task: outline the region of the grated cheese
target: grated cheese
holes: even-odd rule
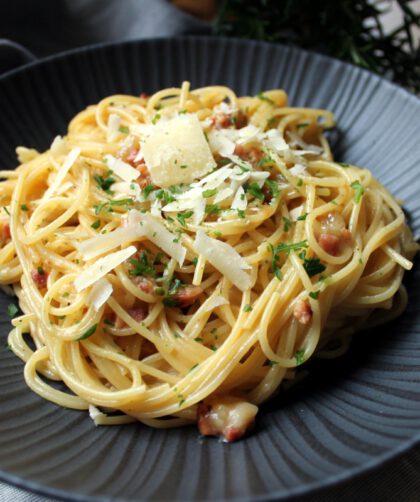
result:
[[[137,252],[136,246],[129,246],[128,248],[112,253],[99,259],[93,264],[86,269],[75,279],[74,284],[75,288],[79,292],[90,286],[126,260],[135,253]]]
[[[105,155],[104,159],[110,170],[111,170],[118,176],[124,180],[124,181],[129,182],[136,179],[140,176],[140,172],[127,163],[124,162],[120,159],[115,158],[111,155]]]
[[[87,303],[93,306],[96,311],[99,311],[100,309],[106,302],[113,292],[113,288],[110,282],[103,277],[97,281],[93,286],[87,298]]]
[[[101,234],[86,240],[79,244],[77,244],[77,249],[85,260],[90,260],[107,252],[115,248],[133,241],[134,240],[145,235],[143,228],[138,225],[134,227],[129,225],[128,226],[119,228],[111,232],[105,234]]]
[[[107,130],[107,142],[111,142],[115,141],[118,137],[120,133],[119,130],[121,123],[121,119],[119,115],[115,114],[110,114],[108,119]]]
[[[162,187],[184,183],[189,183],[202,177],[217,166],[214,159],[197,116],[190,114],[184,114],[167,121],[161,121],[154,125],[148,127],[148,131],[141,140],[141,150],[153,184]]]
[[[203,230],[198,230],[193,246],[196,252],[203,255],[209,262],[214,267],[231,281],[240,291],[245,291],[251,287],[252,283],[250,275],[244,271],[252,268],[232,246],[224,242],[208,237]]]
[[[82,150],[78,147],[74,147],[69,153],[66,157],[61,168],[59,170],[53,182],[50,186],[45,193],[43,198],[46,199],[50,198],[60,187],[63,181],[67,174],[78,158]]]

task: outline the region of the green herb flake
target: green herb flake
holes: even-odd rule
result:
[[[152,120],[152,124],[154,125],[160,120],[161,116],[160,114],[156,114],[153,118]]]
[[[275,105],[274,101],[267,96],[261,91],[255,96],[262,101],[265,101],[271,104],[271,105]]]
[[[114,322],[113,321],[109,319],[105,319],[104,322],[106,324],[113,327],[114,326]]]
[[[342,168],[346,168],[350,167],[350,164],[346,163],[343,163],[339,162],[338,165],[340,165]]]
[[[205,207],[205,213],[210,215],[213,214],[217,215],[218,214],[221,212],[221,209],[219,205],[217,204],[207,204]]]
[[[246,215],[245,216],[245,211],[243,210],[237,209],[237,213],[239,217],[239,218],[244,219],[245,219]]]
[[[177,213],[176,217],[180,224],[184,227],[186,226],[186,220],[192,217],[194,213],[192,212],[194,211],[189,211],[181,213]]]
[[[129,132],[129,127],[125,126],[120,126],[122,127],[119,127],[118,131],[124,134],[129,134],[130,130]]]
[[[184,169],[189,168],[187,167],[189,166],[184,164],[179,167],[182,169]]]
[[[298,221],[302,221],[306,220],[308,213],[306,213],[302,215],[297,218]]]
[[[76,341],[79,341],[84,340],[88,338],[94,334],[97,328],[98,324],[96,323],[90,327],[83,335],[76,339]]]
[[[243,310],[245,312],[251,312],[253,308],[250,304],[246,304]]]
[[[146,185],[142,190],[142,194],[143,194],[145,199],[147,199],[148,195],[153,191],[156,189],[155,188],[153,185],[149,184],[150,185]]]
[[[27,205],[26,204],[22,204],[20,207],[22,211],[27,211],[29,210]]]
[[[96,229],[98,229],[100,225],[100,220],[96,220],[95,222],[91,224],[91,228]]]
[[[116,181],[112,176],[108,176],[105,178],[102,176],[97,174],[97,175],[93,176],[98,186],[103,190],[108,193],[110,193],[110,188],[112,184]]]
[[[319,290],[317,291],[313,291],[309,293],[309,296],[313,299],[315,300],[319,298],[318,297],[320,292]]]
[[[193,371],[195,369],[199,366],[199,363],[197,363],[193,365],[189,370],[189,372]]]
[[[286,217],[283,217],[282,219],[284,223],[283,230],[286,232],[288,232],[290,228],[294,225],[294,222]]]
[[[297,124],[296,128],[297,126],[297,129],[307,128],[306,127],[310,126],[310,123],[308,122],[303,123]]]
[[[351,187],[352,187],[355,193],[354,198],[355,203],[359,203],[361,199],[364,194],[365,190],[363,186],[360,182],[360,181],[357,180],[352,183],[351,182]]]
[[[203,197],[206,198],[212,197],[216,194],[218,190],[215,187],[214,189],[210,189],[203,191]]]
[[[278,185],[275,181],[267,179],[264,184],[264,187],[266,187],[273,198],[277,197],[279,195],[280,191],[278,187]]]
[[[12,303],[10,303],[7,308],[7,315],[11,318],[15,317],[18,312],[18,309],[16,305]]]
[[[301,187],[303,184],[303,179],[301,178],[300,177],[297,183],[297,187]]]
[[[272,367],[278,364],[278,362],[272,360],[268,360],[266,364],[268,365],[266,366]]]
[[[303,266],[305,270],[309,277],[312,277],[316,275],[325,271],[326,267],[321,263],[319,258],[313,258],[309,259],[303,258],[304,264],[303,262]]]
[[[305,361],[305,351],[301,349],[301,350],[296,351],[295,355],[296,365],[298,366],[304,363]]]
[[[193,265],[197,266],[198,261],[198,257],[194,257],[191,261],[192,261]]]
[[[199,337],[195,337],[197,338],[194,338],[194,342],[195,341],[199,343],[202,343],[204,341],[203,338]]]
[[[265,196],[262,190],[256,182],[244,186],[246,193],[248,193],[255,198],[261,201],[264,201],[265,197]]]
[[[176,331],[174,331],[174,337],[177,338],[181,338],[181,335]]]
[[[6,206],[3,206],[4,211],[10,216],[10,213]]]
[[[156,271],[152,263],[148,259],[146,251],[141,251],[139,255],[138,259],[133,258],[128,261],[134,267],[129,270],[129,274],[133,276],[145,276],[156,277]]]

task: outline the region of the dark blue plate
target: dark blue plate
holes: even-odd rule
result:
[[[370,332],[359,333],[349,354],[334,362],[313,363],[311,380],[267,404],[260,414],[256,431],[249,437],[235,444],[222,444],[215,440],[201,440],[195,428],[165,431],[154,430],[138,424],[116,427],[96,428],[86,413],[62,409],[39,398],[26,387],[22,376],[23,364],[6,348],[9,319],[3,314],[0,321],[0,478],[28,489],[73,500],[216,500],[283,499],[360,474],[413,445],[420,437],[420,360],[419,267],[407,277],[410,299],[408,310],[398,321]],[[244,41],[192,37],[133,42],[82,49],[27,66],[0,78],[0,161],[2,169],[16,166],[14,147],[19,144],[46,150],[55,135],[65,133],[68,121],[81,109],[110,94],[151,92],[189,80],[193,87],[226,83],[240,95],[281,87],[288,92],[291,105],[324,108],[334,111],[339,126],[331,138],[338,159],[368,168],[398,197],[404,199],[416,236],[420,228],[419,168],[420,160],[420,100],[402,89],[363,70],[319,55],[287,47]],[[10,300],[2,294],[0,310],[4,313]]]

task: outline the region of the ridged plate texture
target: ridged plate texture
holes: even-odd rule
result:
[[[22,374],[23,364],[5,347],[9,323],[6,314],[1,314],[0,385],[0,478],[30,489],[75,500],[218,500],[287,498],[365,471],[413,444],[420,438],[420,304],[419,266],[407,278],[410,300],[407,312],[393,324],[357,335],[349,353],[338,361],[313,363],[311,379],[266,405],[259,416],[258,427],[251,436],[233,445],[200,438],[195,428],[159,432],[140,425],[96,428],[85,413],[61,409],[39,398],[26,388]],[[29,66],[0,78],[0,168],[16,166],[14,147],[21,144],[41,149],[47,148],[55,135],[65,133],[68,121],[79,111],[109,94],[151,92],[189,80],[193,87],[226,83],[242,95],[280,87],[288,91],[291,105],[324,108],[334,111],[339,126],[330,137],[337,159],[369,168],[398,197],[403,199],[416,235],[420,235],[420,100],[405,91],[365,71],[322,56],[295,49],[253,42],[193,37],[134,42],[83,49]],[[4,313],[10,300],[2,293],[0,311]]]

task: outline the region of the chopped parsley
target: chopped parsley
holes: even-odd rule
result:
[[[206,198],[212,197],[217,193],[217,189],[215,187],[214,189],[210,189],[203,191],[203,197]]]
[[[298,217],[297,219],[298,221],[302,221],[306,220],[308,213],[304,213],[304,214]]]
[[[150,185],[146,185],[142,190],[142,194],[143,194],[145,199],[147,199],[148,195],[153,191],[156,189],[155,188],[153,185],[149,184]]]
[[[239,218],[244,219],[245,217],[245,211],[243,210],[237,209],[237,213],[239,217]]]
[[[264,187],[266,187],[273,198],[275,198],[280,192],[278,185],[275,181],[267,179],[264,184]]]
[[[193,371],[195,369],[199,366],[199,363],[194,364],[190,369],[189,372]]]
[[[311,298],[316,300],[318,297],[320,292],[319,290],[317,291],[313,291],[309,293],[309,295]]]
[[[300,187],[303,185],[303,179],[301,178],[300,177],[297,183],[297,186]]]
[[[196,266],[198,262],[198,257],[194,257],[191,261],[192,261],[192,263]]]
[[[278,364],[278,362],[272,360],[268,360],[266,364],[267,366],[272,367]]]
[[[105,178],[102,176],[97,174],[97,175],[93,176],[98,186],[103,190],[108,193],[114,193],[110,191],[111,184],[112,185],[116,180],[112,176],[108,176]]]
[[[350,167],[350,164],[346,163],[342,163],[340,162],[337,164],[344,168],[346,168]]]
[[[7,315],[11,318],[15,317],[18,312],[18,309],[15,304],[12,303],[8,305],[7,310]]]
[[[305,128],[309,126],[311,124],[308,122],[303,123],[297,124],[297,129]]]
[[[175,199],[171,193],[170,191],[167,191],[163,189],[160,189],[156,191],[156,198],[165,202],[165,204],[169,204],[169,203],[174,201]]]
[[[255,198],[263,202],[265,198],[264,194],[262,190],[256,182],[244,186],[246,193],[248,193],[254,197]]]
[[[181,338],[181,335],[176,331],[174,331],[174,334],[173,334],[175,338]]]
[[[154,125],[160,120],[161,116],[160,114],[156,114],[153,118],[152,120],[152,124]]]
[[[22,211],[27,211],[29,210],[27,205],[26,204],[22,204],[20,207]]]
[[[275,104],[274,101],[267,96],[261,91],[255,96],[259,99],[263,101],[265,101],[273,105]]]
[[[299,257],[303,258],[303,266],[305,270],[309,277],[312,277],[316,275],[325,271],[326,267],[321,263],[319,258],[312,258],[308,259],[303,255]]]
[[[10,213],[6,206],[3,206],[4,211],[10,216]]]
[[[184,169],[189,168],[187,167],[189,166],[184,164],[179,167],[182,169]]]
[[[114,326],[114,322],[113,321],[109,319],[105,319],[104,322],[106,324],[113,327]]]
[[[100,220],[96,220],[95,222],[91,224],[91,227],[94,229],[98,229],[100,225]]]
[[[363,186],[360,182],[361,181],[354,181],[351,185],[355,193],[354,197],[354,201],[357,203],[359,203],[365,191],[364,187]]]
[[[129,134],[130,130],[129,132],[129,127],[125,126],[120,126],[122,127],[119,127],[118,131],[124,134]]]
[[[252,307],[250,304],[246,304],[243,310],[244,312],[248,312],[252,311],[253,308]]]
[[[301,350],[296,351],[295,355],[296,365],[298,366],[304,363],[305,361],[305,351],[301,349]]]
[[[205,207],[205,213],[210,215],[213,214],[219,214],[221,211],[221,209],[219,205],[217,204],[207,204]]]
[[[153,263],[149,262],[147,254],[145,251],[141,251],[138,259],[130,259],[129,262],[133,267],[133,268],[129,270],[129,274],[135,276],[145,276],[156,277],[156,272]]]
[[[183,212],[177,213],[177,215],[176,217],[180,224],[185,227],[186,226],[186,222],[185,220],[190,218],[194,215],[193,211],[186,211],[188,212]]]
[[[284,224],[283,228],[285,232],[288,232],[290,228],[294,225],[294,222],[286,217],[281,218],[283,219]]]
[[[304,249],[308,247],[307,240],[305,240],[295,243],[280,243],[274,248],[276,253],[282,252],[286,252],[288,257],[289,256],[291,251],[298,251]]]
[[[86,339],[93,335],[95,332],[98,324],[96,323],[90,327],[83,335],[76,339],[76,341],[78,341]]]
[[[204,341],[203,338],[199,337],[195,337],[197,338],[194,338],[194,342],[195,341],[199,343],[202,343]]]
[[[132,205],[133,203],[133,199],[129,198],[124,199],[114,200],[109,200],[100,204],[96,205],[93,206],[95,211],[95,215],[99,215],[104,208],[108,206],[107,210],[112,212],[112,207],[115,206],[125,206]]]

